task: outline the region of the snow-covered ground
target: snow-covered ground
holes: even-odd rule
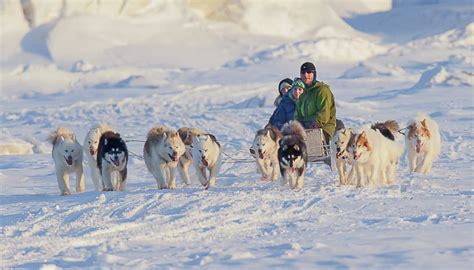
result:
[[[473,163],[474,157],[474,75],[473,60],[474,38],[474,8],[471,1],[428,0],[392,2],[363,0],[351,1],[228,1],[172,1],[0,0],[0,87],[0,267],[37,269],[76,268],[105,268],[166,269],[189,268],[226,269],[471,269],[474,265]],[[419,111],[429,114],[441,127],[442,153],[430,175],[408,174],[406,159],[401,160],[397,173],[397,184],[372,189],[338,185],[336,173],[323,164],[311,164],[306,172],[305,185],[301,191],[292,191],[276,183],[260,182],[255,163],[233,163],[231,158],[251,160],[248,151],[256,130],[265,125],[272,111],[278,83],[282,78],[298,76],[300,64],[310,60],[316,64],[319,78],[330,85],[336,99],[338,117],[351,127],[394,118],[403,127]],[[80,143],[92,125],[103,121],[113,125],[128,142],[131,155],[126,192],[94,192],[89,172],[86,168],[86,192],[60,197],[47,136],[61,124],[75,131]],[[226,159],[214,188],[203,190],[196,179],[187,188],[180,181],[177,190],[158,190],[141,157],[146,132],[157,123],[175,128],[186,126],[201,128],[215,135],[223,146]],[[325,15],[324,20],[311,16],[319,11]]]

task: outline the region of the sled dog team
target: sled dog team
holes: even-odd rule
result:
[[[58,186],[62,195],[71,194],[69,183],[69,174],[75,174],[76,192],[83,192],[85,188],[83,169],[83,152],[90,168],[92,180],[96,191],[123,191],[126,185],[128,156],[128,150],[125,142],[117,132],[104,123],[91,128],[87,134],[82,147],[78,142],[74,133],[67,128],[59,127],[50,137],[50,141],[53,145],[52,155],[55,165]],[[215,185],[217,176],[222,159],[221,145],[213,135],[194,128],[182,128],[176,131],[159,125],[148,132],[143,151],[144,160],[147,168],[156,180],[159,189],[176,189],[176,170],[186,185],[190,185],[189,167],[193,164],[200,182],[206,189]],[[345,128],[337,131],[331,141],[331,153],[335,159],[341,185],[355,185],[359,186],[392,184],[395,180],[396,167],[403,150],[403,146],[395,141],[395,134],[399,128],[395,121],[391,120],[382,123],[377,123],[357,129]],[[257,132],[253,142],[254,156],[261,179],[274,181],[280,178],[281,185],[289,184],[292,189],[303,187],[307,160],[305,129],[296,121],[291,121],[282,127],[281,131],[269,125]],[[440,155],[440,135],[437,123],[425,114],[418,114],[408,125],[405,135],[405,146],[410,171],[425,174],[431,173],[432,162]]]
[[[105,124],[100,124],[91,128],[87,134],[82,149],[73,131],[60,126],[50,137],[50,141],[53,145],[52,155],[55,165],[58,184],[61,194],[66,195],[71,194],[69,183],[69,174],[75,173],[76,181],[76,192],[83,192],[85,187],[83,169],[83,151],[89,166],[94,186],[96,191],[121,191],[125,189],[127,174],[127,166],[129,153],[125,142],[117,132]],[[176,171],[178,170],[181,177],[186,184],[190,184],[189,170],[190,164],[194,165],[200,182],[207,189],[215,185],[217,176],[221,161],[221,146],[214,136],[197,129],[187,128],[182,128],[177,131],[158,126],[153,128],[149,131],[144,146],[143,153],[146,166],[157,182],[158,188],[162,189],[167,188],[172,189],[176,188]]]
[[[395,136],[399,129],[398,123],[392,119],[382,123],[377,123],[357,129],[345,128],[337,130],[330,143],[332,159],[335,161],[341,185],[373,186],[391,184],[395,182],[395,173],[398,162],[403,152],[403,146],[395,141]],[[281,185],[285,185],[289,182],[292,189],[303,187],[305,170],[307,165],[307,154],[305,140],[305,132],[302,126],[296,121],[291,121],[283,126],[281,133],[275,128],[269,125],[257,132],[252,146],[258,169],[263,181],[269,180],[274,181],[278,179],[278,170],[281,175]],[[427,174],[431,172],[432,162],[440,155],[440,135],[437,123],[425,114],[418,114],[415,118],[409,121],[405,138],[405,147],[408,158],[409,171],[418,173]]]
[[[374,185],[385,185],[395,183],[395,172],[398,161],[403,152],[403,147],[399,143],[395,142],[395,135],[399,128],[398,124],[394,120],[390,120],[383,123],[378,123],[355,130],[350,128],[338,130],[331,142],[331,146],[334,151],[339,178],[341,185],[345,185],[356,184],[357,186]],[[414,119],[410,120],[406,129],[405,138],[405,147],[408,159],[409,171],[418,173],[427,174],[431,172],[432,162],[439,157],[441,144],[440,135],[437,123],[425,114],[418,114]]]

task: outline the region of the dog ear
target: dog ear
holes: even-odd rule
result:
[[[406,136],[410,139],[412,139],[415,135],[416,128],[416,124],[414,123],[411,124],[407,127],[408,131],[407,135]]]
[[[431,137],[431,135],[426,123],[426,119],[425,118],[422,122],[421,120],[422,128],[422,129],[425,135],[429,138]]]
[[[65,140],[64,136],[60,136],[60,138],[61,142]]]
[[[108,141],[106,137],[104,140],[104,145],[105,147],[108,143]]]
[[[297,151],[301,150],[299,149],[301,148],[297,145],[294,145],[293,148]]]
[[[426,124],[426,119],[423,119],[421,122],[422,127],[426,128],[427,127]]]
[[[366,138],[366,133],[364,130],[360,135],[361,138]]]

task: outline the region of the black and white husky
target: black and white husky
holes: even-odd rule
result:
[[[282,186],[286,185],[289,177],[290,179],[290,185],[291,189],[295,189],[297,187],[301,189],[304,183],[304,175],[307,164],[307,150],[305,141],[306,135],[304,128],[298,121],[291,121],[283,126],[281,131],[283,136],[280,142],[280,146],[278,152],[278,156],[280,167],[280,171],[282,176],[281,181]]]
[[[127,146],[119,134],[111,131],[105,131],[100,138],[97,156],[97,167],[99,168],[102,180],[104,191],[123,191],[125,188],[127,174],[128,152]],[[116,180],[114,184],[112,181],[112,173],[118,173],[118,176],[114,177]]]

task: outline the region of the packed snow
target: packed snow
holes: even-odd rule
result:
[[[474,152],[474,75],[473,60],[474,38],[474,8],[471,1],[430,0],[282,1],[178,1],[0,0],[0,142],[0,267],[5,268],[47,269],[88,268],[179,269],[183,268],[236,269],[472,269],[474,262],[473,168]],[[330,85],[336,99],[337,115],[349,128],[394,118],[403,127],[419,112],[425,112],[439,124],[442,142],[441,153],[430,175],[410,174],[405,156],[399,161],[396,184],[384,187],[339,186],[337,174],[324,164],[311,162],[306,172],[304,189],[294,191],[275,182],[262,182],[249,150],[256,131],[265,125],[273,111],[278,81],[299,76],[299,66],[307,60],[316,64],[319,79]],[[81,143],[90,127],[105,121],[120,132],[130,151],[127,186],[125,192],[96,192],[86,165],[86,192],[60,197],[48,136],[59,126],[71,128]],[[158,124],[172,128],[195,127],[214,134],[224,148],[224,162],[214,187],[204,191],[191,168],[192,184],[186,187],[179,178],[176,190],[159,190],[142,157],[147,131]],[[402,134],[395,139],[403,143]]]

